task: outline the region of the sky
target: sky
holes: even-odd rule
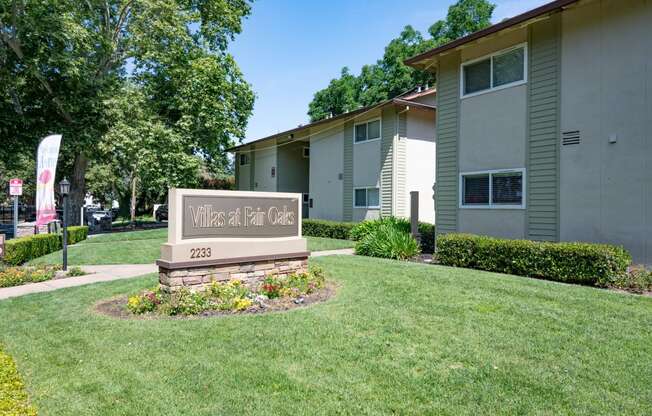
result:
[[[320,1],[315,0],[254,0],[252,14],[245,20],[242,32],[229,47],[246,79],[252,86],[256,96],[253,114],[249,121],[244,143],[308,123],[307,109],[314,93],[327,86],[331,79],[339,76],[342,67],[347,66],[356,75],[363,65],[373,63],[383,55],[384,47],[407,25],[411,25],[426,36],[428,27],[437,20],[445,19],[448,7],[457,0],[339,0]],[[493,16],[494,23],[544,4],[551,0],[492,0],[496,5]]]

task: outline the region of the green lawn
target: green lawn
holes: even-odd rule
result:
[[[142,264],[152,263],[160,257],[160,246],[167,240],[167,229],[149,230],[99,235],[69,247],[68,254],[68,262],[72,265],[109,264],[121,264],[125,263]],[[350,241],[315,237],[306,237],[308,241],[308,250],[313,251],[338,249],[352,247],[354,243]],[[34,260],[29,264],[57,264],[62,262],[61,250]]]
[[[593,415],[652,414],[652,299],[591,288],[462,269],[402,263],[369,258],[340,256],[314,259],[340,287],[338,296],[330,301],[304,309],[266,315],[184,320],[118,320],[93,313],[94,302],[155,285],[155,276],[97,284],[0,301],[0,342],[14,358],[40,415],[201,415],[232,414],[271,415],[394,414],[409,415],[562,414]]]

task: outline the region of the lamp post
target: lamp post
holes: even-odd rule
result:
[[[68,195],[70,191],[70,182],[65,178],[59,183],[60,187],[60,192],[63,198],[63,270],[67,272],[67,227],[68,205]]]

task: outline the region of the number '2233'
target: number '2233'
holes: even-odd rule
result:
[[[211,256],[211,248],[192,248],[190,251],[190,257],[191,259],[204,258],[210,258]]]

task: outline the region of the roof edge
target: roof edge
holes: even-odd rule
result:
[[[422,61],[465,44],[503,30],[548,13],[556,11],[581,0],[556,0],[530,10],[526,12],[503,21],[440,46],[405,60],[404,64],[415,67]]]

